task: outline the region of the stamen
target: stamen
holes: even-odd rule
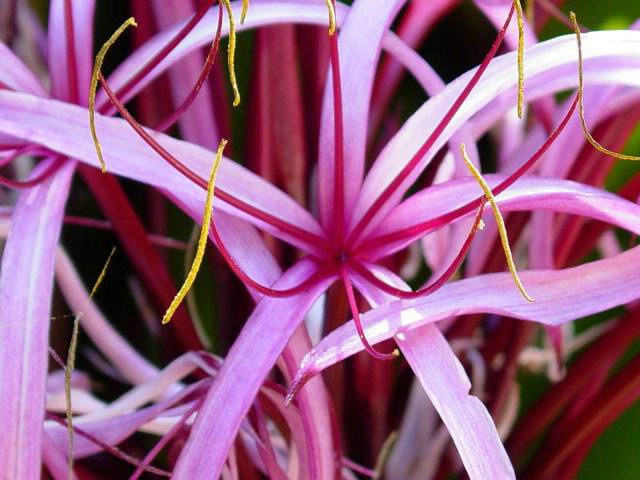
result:
[[[336,29],[336,21],[335,0],[325,0],[326,5],[328,10],[329,20],[329,27],[328,32],[330,36],[334,36]]]
[[[364,330],[362,325],[359,311],[355,297],[353,286],[344,268],[341,268],[341,274],[347,298],[354,321],[355,326],[364,348],[374,359],[387,361],[392,360],[400,355],[398,349],[394,349],[391,353],[384,353],[380,352],[371,345],[366,338]]]
[[[71,378],[75,363],[79,330],[79,322],[82,312],[78,311],[74,318],[72,334],[67,359],[64,378],[67,427],[68,431],[68,472],[70,477],[72,476],[74,459],[73,451],[74,449],[74,438],[73,415],[71,400]],[[93,298],[97,290],[103,281],[112,259],[117,248],[113,247],[89,295],[89,299]]]
[[[524,17],[520,0],[514,0],[514,4],[516,12],[518,31],[518,46],[517,53],[518,75],[518,89],[517,108],[518,116],[521,120],[523,116],[524,92]]]
[[[579,115],[583,132],[588,142],[596,149],[602,153],[611,157],[622,160],[636,161],[640,161],[640,157],[618,153],[610,150],[601,145],[597,140],[595,140],[589,131],[584,114],[584,91],[583,68],[583,57],[582,50],[581,33],[575,13],[572,10],[569,15],[576,35],[578,50],[578,70],[579,74],[578,91]]]
[[[231,84],[234,95],[233,107],[240,105],[240,101],[241,101],[236,79],[235,68],[236,29],[231,5],[229,0],[221,0],[227,11],[229,22],[229,31],[228,54],[228,66]]]
[[[244,23],[248,12],[249,4],[249,0],[242,0],[242,7],[240,23],[241,22],[242,25]]]
[[[95,60],[91,80],[89,96],[89,119],[90,129],[93,141],[100,164],[102,173],[106,173],[106,165],[102,153],[102,149],[99,141],[97,135],[95,123],[95,100],[98,81],[98,78],[101,73],[101,68],[106,54],[109,49],[129,26],[138,27],[134,17],[130,17],[120,26],[104,44],[100,49]]]
[[[212,216],[216,174],[221,163],[223,150],[227,144],[227,140],[222,139],[217,149],[215,160],[211,169],[209,177],[201,229],[197,247],[193,263],[182,286],[176,294],[173,300],[167,310],[162,320],[163,325],[168,323],[186,295],[192,286],[199,270],[204,256]]]
[[[498,229],[503,249],[509,270],[514,281],[520,292],[527,301],[532,302],[535,300],[528,295],[518,275],[517,271],[510,247],[507,233],[503,218],[497,204],[495,197],[492,192],[490,187],[480,173],[473,164],[469,158],[466,151],[465,145],[461,143],[460,148],[461,153],[468,168],[482,189],[491,206]]]

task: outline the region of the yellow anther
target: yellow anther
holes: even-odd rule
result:
[[[249,6],[249,0],[242,0],[242,4],[241,19],[241,24],[243,24],[244,23],[248,12]]]
[[[130,17],[116,30],[100,49],[95,59],[91,80],[88,103],[89,109],[89,121],[91,134],[101,168],[102,173],[106,173],[106,164],[103,157],[101,145],[98,139],[95,124],[95,100],[99,74],[100,74],[104,58],[108,50],[129,26],[138,27],[134,17]]]
[[[597,150],[604,154],[620,160],[640,161],[640,157],[618,153],[610,150],[601,145],[597,140],[595,140],[589,131],[584,114],[584,90],[583,67],[583,60],[580,28],[576,16],[574,12],[570,12],[570,18],[573,25],[576,36],[578,49],[578,73],[579,71],[578,91],[579,115],[583,132],[588,142]]]
[[[73,455],[74,445],[73,413],[71,395],[71,379],[72,373],[75,367],[75,363],[79,330],[79,321],[82,313],[80,310],[74,317],[73,329],[67,359],[67,363],[64,376],[65,396],[68,442],[68,466],[69,478],[72,478],[74,457]],[[114,247],[106,261],[89,295],[90,300],[93,297],[104,279],[112,259],[117,248]]]
[[[229,23],[228,61],[229,75],[234,96],[233,105],[234,107],[239,105],[241,100],[235,72],[235,59],[236,37],[236,31],[235,22],[231,5],[230,0],[221,0],[225,7],[228,15]],[[243,13],[244,11],[244,2],[243,4]]]
[[[517,52],[518,74],[518,87],[517,110],[519,119],[523,117],[524,93],[524,19],[523,12],[520,0],[514,0],[514,4],[516,12],[518,31],[518,47]]]
[[[212,217],[214,192],[216,175],[220,165],[224,149],[228,140],[222,139],[218,147],[215,160],[211,169],[209,177],[201,229],[196,251],[193,263],[187,275],[183,284],[175,296],[163,317],[162,324],[168,323],[194,283],[196,277],[201,265],[204,255]]]
[[[333,0],[325,0],[326,5],[328,10],[329,18],[329,29],[328,31],[330,36],[335,34],[336,28],[336,15],[335,6]]]
[[[526,291],[523,284],[518,275],[517,271],[509,243],[508,237],[503,217],[499,209],[495,198],[488,184],[473,164],[469,158],[466,151],[465,144],[460,144],[460,151],[469,170],[479,184],[491,206],[492,210],[497,226],[503,249],[509,270],[514,281],[520,292],[526,300],[533,303],[534,300]]]

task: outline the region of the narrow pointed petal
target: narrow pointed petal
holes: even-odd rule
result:
[[[95,0],[71,0],[70,5],[72,19],[74,45],[72,51],[73,59],[68,58],[67,51],[67,44],[69,40],[66,30],[66,0],[53,0],[50,5],[48,26],[49,70],[52,86],[52,94],[57,98],[67,100],[84,105],[88,105],[88,94],[93,62],[93,32],[95,4]],[[75,71],[76,79],[69,79],[70,68]],[[76,81],[76,91],[70,90],[70,83]],[[69,64],[70,60],[74,62],[73,68]]]
[[[570,181],[529,176],[520,180],[499,195],[497,199],[501,209],[505,211],[523,211],[548,210],[593,218],[636,232],[640,227],[640,206],[616,195],[594,187]],[[404,231],[408,232],[412,225],[426,225],[433,219],[433,229],[438,228],[443,222],[437,218],[478,197],[473,190],[473,181],[467,178],[453,181],[430,188],[418,193],[394,209],[392,214],[380,227],[376,234],[383,236],[389,235],[390,242],[376,251],[372,258],[380,258],[396,251],[423,235],[419,232],[414,236],[408,236],[400,241],[393,241],[392,236]],[[490,185],[495,185],[506,177],[494,175],[486,175]]]
[[[327,25],[327,9],[323,2],[304,0],[289,0],[280,2],[265,2],[257,3],[251,6],[251,13],[243,24],[237,24],[237,32],[264,26],[285,23],[294,23],[320,25]],[[215,24],[214,12],[209,12],[185,39],[171,52],[141,81],[123,99],[130,98],[186,55],[212,42],[215,31],[210,26]],[[109,82],[115,92],[132,77],[148,59],[161,50],[183,25],[184,21],[158,34],[142,46],[122,63],[109,78]],[[348,8],[338,1],[336,12],[338,26],[342,23]],[[239,18],[241,7],[240,2],[232,2],[234,17]],[[222,30],[222,37],[228,36],[229,32],[228,24],[224,23]],[[106,102],[106,97],[102,94],[97,97],[98,104]]]
[[[557,325],[627,303],[640,298],[640,272],[637,267],[640,257],[640,246],[614,257],[593,262],[573,268],[554,271],[528,271],[520,273],[522,280],[536,299],[533,303],[523,301],[513,284],[509,273],[487,274],[447,284],[434,294],[415,300],[394,302],[363,314],[362,320],[367,337],[373,345],[400,333],[453,316],[475,313],[490,313],[552,325]],[[296,379],[302,381],[331,365],[362,350],[362,345],[352,320],[327,336],[306,355]]]
[[[413,370],[450,433],[459,453],[470,479],[475,480],[516,478],[513,468],[500,439],[492,418],[484,405],[477,397],[470,395],[471,384],[461,364],[437,326],[429,324],[422,327],[396,335],[396,342]]]
[[[88,126],[88,114],[86,109],[63,103],[13,92],[0,91],[0,131],[28,141],[45,145],[49,148],[94,166],[97,161]],[[125,121],[97,116],[97,126],[106,160],[110,172],[152,185],[162,189],[168,189],[177,197],[203,206],[204,200],[204,191],[198,188],[167,164],[136,135]],[[323,236],[320,227],[310,214],[282,192],[234,162],[223,159],[218,175],[216,186],[257,209],[264,211],[317,236]],[[201,147],[158,134],[156,138],[172,153],[205,179],[215,153]],[[224,202],[216,202],[216,206],[255,222],[256,218],[241,213]],[[276,236],[283,236],[278,228],[271,228],[257,221]],[[292,239],[298,245],[305,249],[305,244]]]
[[[74,426],[98,438],[101,442],[110,446],[115,446],[136,432],[140,427],[156,418],[195,390],[194,386],[190,386],[171,396],[147,407],[114,417],[88,421],[84,422],[79,419],[74,422]],[[67,449],[67,430],[65,426],[48,419],[45,423],[45,430],[57,449],[66,453]],[[102,451],[103,447],[80,434],[76,434],[75,438],[74,453],[74,458],[82,458]],[[23,478],[38,478],[36,477],[19,477]]]
[[[10,234],[7,240],[2,258],[2,269],[0,273],[0,341],[0,384],[4,393],[0,397],[3,425],[0,431],[0,465],[8,478],[39,478],[41,465],[41,438],[44,409],[48,355],[50,310],[53,287],[54,252],[58,242],[64,211],[74,167],[74,162],[68,162],[51,178],[20,195],[13,216]],[[42,163],[32,174],[36,175],[56,159],[51,159]]]
[[[350,210],[359,191],[364,173],[364,166],[370,103],[373,84],[381,50],[381,44],[385,32],[406,0],[367,0],[354,3],[341,29],[338,42],[342,88],[344,153],[344,186],[344,200],[345,208]],[[325,225],[332,214],[334,182],[334,116],[332,83],[328,80],[325,92],[320,131],[318,176],[319,201],[321,219]],[[347,210],[346,219],[350,216]]]
[[[219,476],[240,425],[266,375],[271,369],[291,336],[313,303],[329,284],[329,279],[311,288],[307,293],[291,298],[282,299],[264,298],[258,304],[229,353],[200,410],[188,441],[181,454],[173,478],[184,479],[210,477],[215,478]],[[313,273],[316,267],[310,261],[303,261],[282,276],[276,287],[287,287],[298,282]]]
[[[398,345],[425,392],[448,430],[454,442],[469,476],[473,480],[496,479],[508,479],[515,478],[513,468],[490,415],[486,408],[478,398],[470,395],[471,384],[462,366],[436,324],[430,323],[418,328],[404,331],[394,337]],[[359,288],[373,307],[389,302],[389,296],[357,277]],[[386,277],[386,281],[400,289],[409,290],[409,286],[393,273],[375,269]]]
[[[356,224],[365,214],[367,210],[407,163],[423,142],[426,135],[458,96],[475,71],[470,71],[451,83],[440,94],[426,102],[406,123],[380,154],[366,178],[354,214],[352,225]],[[516,103],[517,73],[515,67],[515,52],[494,58],[482,78],[438,140],[423,158],[419,165],[371,221],[365,233],[376,227],[394,205],[398,203],[402,196],[437,152],[468,119],[502,94],[512,106]],[[587,82],[598,82],[636,86],[640,85],[640,79],[633,67],[640,59],[640,32],[628,31],[608,31],[585,34],[583,39],[589,35],[589,45],[584,44],[585,73],[589,78]],[[532,99],[578,85],[576,68],[577,56],[574,36],[568,35],[534,45],[526,51],[525,76],[527,80],[528,98]]]

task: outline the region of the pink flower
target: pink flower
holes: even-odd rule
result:
[[[304,478],[332,478],[341,468],[327,391],[316,373],[363,349],[379,359],[389,358],[372,345],[393,338],[452,436],[470,478],[515,478],[514,471],[489,412],[478,398],[469,394],[470,380],[442,332],[453,316],[483,312],[535,321],[552,327],[638,299],[637,248],[577,267],[555,270],[549,260],[550,229],[530,232],[530,264],[538,269],[522,273],[522,280],[536,301],[524,301],[508,273],[480,274],[496,233],[492,227],[480,234],[490,238],[472,248],[464,279],[445,284],[461,264],[480,225],[485,199],[456,149],[465,142],[475,165],[479,165],[475,141],[504,116],[499,170],[486,178],[503,211],[550,211],[589,217],[640,233],[640,206],[592,186],[564,180],[573,158],[562,158],[580,136],[563,136],[562,129],[575,129],[575,98],[556,106],[549,95],[577,85],[575,37],[571,35],[532,45],[526,52],[525,74],[527,97],[541,122],[528,130],[508,117],[517,97],[516,53],[495,57],[504,36],[512,43],[517,39],[515,26],[507,28],[515,9],[510,2],[477,1],[490,18],[506,21],[483,64],[446,86],[426,63],[389,28],[406,2],[399,0],[361,0],[350,7],[336,5],[340,34],[328,38],[332,69],[324,87],[315,176],[316,195],[310,212],[271,183],[229,159],[221,163],[216,188],[213,240],[255,299],[256,306],[222,364],[209,355],[186,354],[159,373],[115,334],[100,347],[138,385],[123,399],[81,418],[75,456],[87,455],[113,444],[170,411],[184,419],[163,432],[167,442],[197,409],[195,422],[173,472],[173,478],[216,478],[227,473],[225,463],[258,393],[281,407],[286,396],[264,380],[277,362],[291,387],[285,400],[292,403],[298,430],[291,435],[305,444],[294,469]],[[47,177],[21,194],[13,212],[0,275],[0,385],[11,394],[0,397],[5,424],[0,434],[0,462],[14,478],[37,478],[42,457],[51,471],[64,472],[59,453],[66,449],[64,428],[49,419],[43,432],[51,293],[55,266],[63,288],[79,307],[87,298],[63,254],[54,260],[73,172],[78,168],[99,193],[102,177],[85,165],[97,166],[84,101],[91,69],[91,49],[93,1],[53,1],[49,23],[50,93],[8,49],[0,47],[0,143],[9,153],[28,148],[41,148],[48,157],[31,175]],[[220,127],[207,101],[197,100],[179,121],[186,141],[138,127],[133,119],[106,118],[112,111],[107,97],[129,100],[163,72],[195,50],[212,42],[214,14],[200,9],[204,22],[191,21],[188,35],[164,52],[181,25],[164,30],[133,53],[108,79],[107,95],[98,96],[97,128],[108,172],[156,187],[195,220],[201,217],[207,174]],[[408,69],[431,96],[388,141],[367,170],[366,163],[370,118],[381,115],[371,104],[378,63],[383,49]],[[593,32],[583,36],[586,80],[596,82],[619,103],[591,110],[603,115],[636,99],[625,87],[637,86],[638,31]],[[327,25],[327,8],[321,1],[291,0],[253,3],[242,29],[285,22]],[[303,321],[312,307],[334,283],[342,283],[354,320],[331,332],[312,348]],[[383,259],[436,231],[430,238],[445,245],[428,259],[434,280],[417,293]],[[139,267],[165,304],[173,289],[170,278],[151,252]],[[260,231],[295,247],[300,259],[283,273]],[[439,183],[413,192],[409,190],[446,144],[453,146],[444,158]],[[275,454],[251,439],[264,471],[271,476],[286,475]],[[175,383],[197,367],[216,377],[185,386]],[[121,242],[149,243],[142,229],[131,238],[123,225]],[[97,312],[87,312],[87,325],[109,329]],[[354,287],[372,307],[361,319]],[[192,87],[175,81],[175,96],[183,99]],[[450,2],[433,2],[428,12],[442,12]],[[544,225],[551,217],[536,213],[532,224]],[[392,66],[379,85],[394,84]],[[106,176],[107,198],[119,191]],[[124,203],[122,216],[139,221]],[[510,130],[522,139],[511,145]],[[107,209],[118,202],[102,197]],[[547,176],[525,175],[534,170]],[[234,4],[236,18],[242,5]]]

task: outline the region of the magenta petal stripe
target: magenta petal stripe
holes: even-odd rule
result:
[[[397,335],[396,341],[402,352],[450,433],[459,453],[467,473],[471,480],[500,480],[515,479],[513,468],[500,439],[492,418],[481,400],[469,393],[471,384],[461,364],[437,326],[433,324],[426,325]]]
[[[0,390],[13,393],[10,395],[0,395],[0,408],[3,420],[0,432],[0,464],[6,479],[34,479],[40,477],[42,424],[44,416],[45,393],[48,355],[49,326],[55,252],[60,232],[65,205],[74,168],[74,162],[67,162],[53,177],[33,188],[22,193],[15,208],[11,228],[2,259],[2,268],[0,276]],[[34,170],[33,175],[37,175],[49,166],[56,159],[49,159]]]
[[[218,478],[241,423],[265,377],[275,363],[293,333],[313,303],[329,284],[330,280],[325,280],[299,296],[283,299],[264,298],[259,303],[232,347],[199,412],[190,437],[182,452],[174,472],[174,479]],[[298,282],[312,274],[316,268],[313,263],[303,260],[282,276],[276,287],[287,287]]]

